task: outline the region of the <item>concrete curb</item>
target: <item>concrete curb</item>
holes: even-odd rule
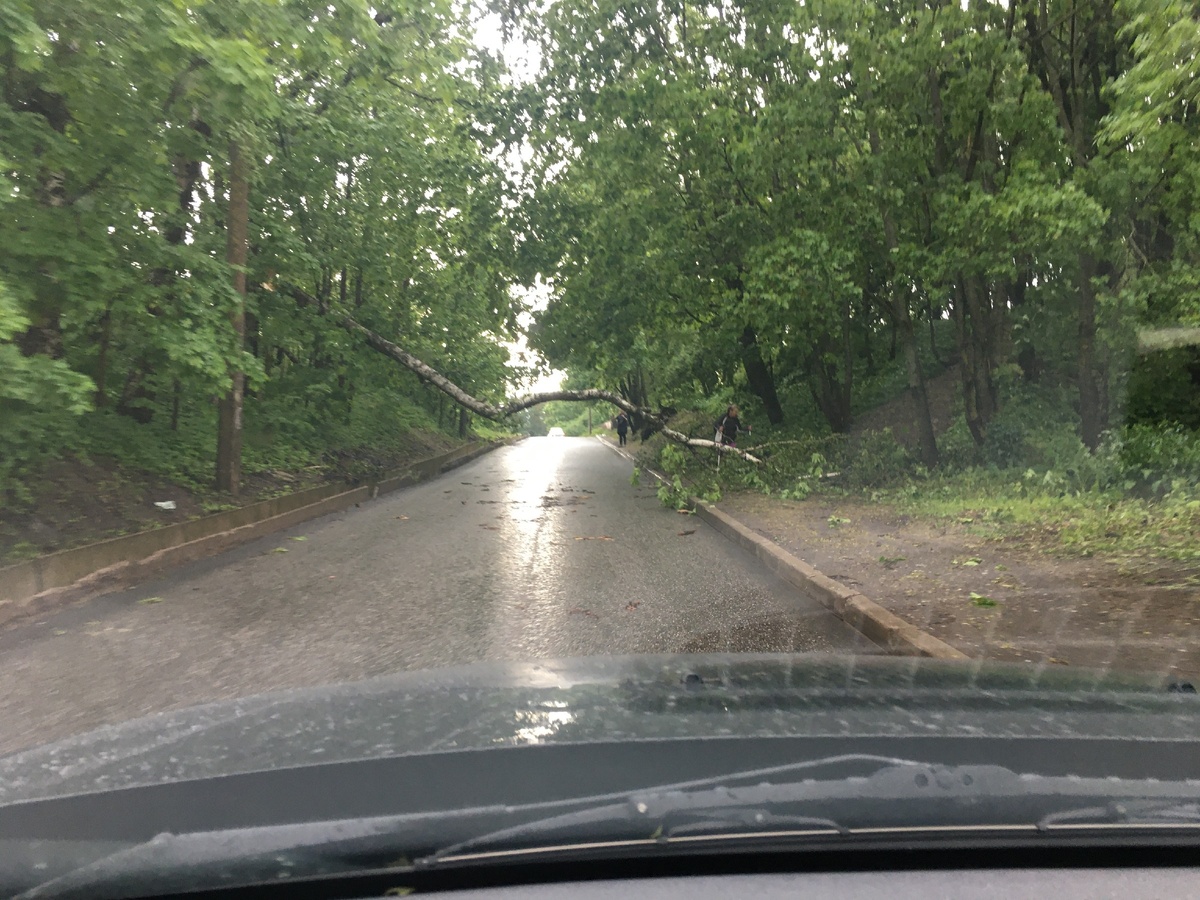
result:
[[[490,451],[516,442],[519,438],[465,446],[416,463],[402,472],[346,491],[345,485],[325,485],[189,521],[66,550],[0,569],[0,626],[143,581],[176,566],[211,556],[245,542],[418,483],[462,465]]]
[[[771,571],[807,595],[817,600],[846,623],[889,652],[941,659],[969,660],[967,655],[887,610],[862,594],[835,581],[723,511],[694,496],[689,496],[689,504],[696,514],[723,535],[751,553]],[[620,455],[634,462],[631,455],[601,438],[604,443]],[[666,483],[665,477],[659,473],[642,467],[660,481]]]
[[[897,616],[860,593],[852,590],[828,577],[768,539],[758,534],[726,513],[692,496],[690,502],[697,515],[721,533],[753,554],[771,571],[809,596],[818,600],[840,618],[884,649],[898,654],[923,656],[939,659],[969,659],[967,655]]]

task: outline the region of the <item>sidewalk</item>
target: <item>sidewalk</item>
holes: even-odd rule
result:
[[[817,497],[801,502],[772,499],[757,493],[726,495],[717,507],[820,571],[973,658],[1138,670],[1191,678],[1200,677],[1200,573],[1194,565],[1158,560],[1151,570],[1139,564],[1134,571],[1113,560],[1054,557],[1005,540],[985,540],[958,526],[912,521],[885,506]]]

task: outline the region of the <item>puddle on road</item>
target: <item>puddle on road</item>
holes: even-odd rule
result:
[[[740,623],[728,629],[709,631],[695,637],[678,649],[682,653],[717,653],[794,652],[823,651],[830,649],[828,638],[813,628],[812,624],[804,618],[781,616],[765,616]]]

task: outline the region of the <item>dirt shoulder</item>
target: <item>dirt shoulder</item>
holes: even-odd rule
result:
[[[836,580],[859,591],[892,612],[973,657],[1035,663],[1130,669],[1200,678],[1200,566],[1184,563],[1060,557],[1036,551],[1015,538],[982,538],[965,526],[917,521],[885,505],[815,496],[804,501],[780,501],[756,493],[729,494],[717,506]]]
[[[34,502],[17,507],[0,507],[0,566],[110,538],[183,522],[225,509],[234,508],[328,483],[340,482],[352,485],[370,473],[391,472],[464,444],[439,432],[413,432],[402,445],[371,453],[344,451],[330,455],[326,464],[298,470],[271,470],[245,475],[241,494],[236,500],[214,492],[194,490],[163,477],[127,466],[107,457],[84,459],[72,457],[51,462],[36,480],[27,483]],[[174,502],[174,509],[161,509],[155,502]]]

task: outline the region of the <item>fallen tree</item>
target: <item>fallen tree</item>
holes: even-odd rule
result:
[[[497,406],[475,398],[436,370],[415,356],[344,313],[332,312],[333,318],[347,331],[364,339],[368,345],[413,372],[444,393],[461,406],[489,420],[497,421],[534,406],[551,401],[605,401],[629,413],[639,415],[648,421],[667,438],[685,446],[715,449],[720,453],[733,454],[756,464],[762,462],[759,458],[743,450],[704,439],[692,438],[669,427],[665,416],[634,404],[617,394],[600,389],[568,390],[533,393]],[[299,289],[288,288],[294,293]]]
[[[349,333],[365,340],[367,345],[408,369],[445,394],[462,407],[492,421],[499,421],[528,408],[551,401],[606,401],[627,412],[641,417],[668,439],[688,447],[715,449],[719,453],[733,454],[757,465],[761,459],[746,451],[709,440],[693,438],[668,427],[667,416],[629,402],[626,398],[609,391],[594,389],[541,392],[514,399],[501,406],[491,404],[472,396],[438,371],[398,345],[357,321],[347,313],[328,308],[305,290],[293,284],[284,282],[270,289],[280,289],[303,307],[313,307],[328,315]]]

